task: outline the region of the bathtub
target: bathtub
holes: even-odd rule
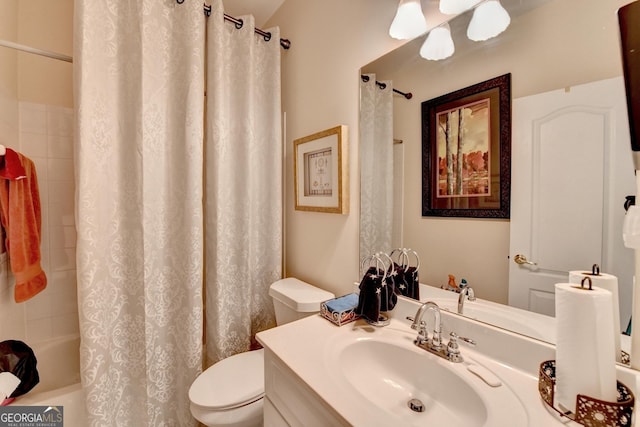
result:
[[[81,387],[79,369],[80,365],[79,356],[79,349],[80,339],[78,335],[73,335],[37,343],[28,343],[33,350],[38,361],[37,366],[40,379],[39,384],[26,394],[17,398],[11,405],[48,406],[63,406],[64,420],[64,425],[71,427],[82,427],[87,425],[85,406],[84,392]]]

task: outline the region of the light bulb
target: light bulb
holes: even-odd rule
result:
[[[427,28],[426,20],[422,11],[420,0],[400,0],[400,2],[395,16],[389,30],[389,33],[391,37],[402,40],[414,38],[426,32]]]
[[[467,35],[470,40],[477,41],[483,41],[496,36],[503,32],[510,25],[510,17],[508,13],[502,6],[498,0],[488,0],[481,4],[475,9],[467,30]]]
[[[420,50],[420,55],[424,58],[430,60],[441,60],[449,57],[454,54],[455,48],[451,35],[449,23],[446,23],[431,30],[428,35]]]

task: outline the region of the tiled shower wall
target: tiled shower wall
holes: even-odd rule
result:
[[[78,314],[76,286],[75,248],[76,242],[74,211],[73,117],[72,109],[63,107],[23,102],[18,102],[18,142],[5,144],[32,159],[36,165],[42,209],[42,265],[48,277],[48,285],[44,291],[24,303],[16,304],[13,298],[13,279],[7,265],[0,265],[0,339],[19,339],[29,343],[78,333]]]

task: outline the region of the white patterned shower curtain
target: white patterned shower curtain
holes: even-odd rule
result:
[[[222,4],[217,1],[212,4],[212,16],[208,19],[207,40],[208,52],[206,147],[206,282],[207,355],[209,364],[251,348],[254,334],[275,324],[272,302],[268,294],[270,284],[282,276],[282,158],[279,32],[271,28],[272,40],[268,43],[254,33],[253,17],[244,17],[244,26],[239,30],[229,24],[220,26],[223,14]]]
[[[380,252],[390,253],[392,249],[393,210],[393,188],[394,182],[393,159],[393,96],[392,85],[391,81],[381,82],[387,86],[383,89],[376,84],[376,74],[368,74],[368,81],[362,81],[360,89],[360,157],[361,191],[360,236],[360,254],[361,258]]]
[[[221,332],[212,315],[208,322],[208,346],[224,348],[220,355],[247,345],[254,331],[272,323],[271,307],[265,310],[266,282],[280,276],[280,237],[262,242],[254,236],[278,234],[281,228],[280,187],[280,150],[272,141],[280,142],[279,86],[277,94],[277,111],[259,105],[255,108],[270,116],[259,119],[233,105],[240,99],[251,104],[266,96],[261,90],[232,87],[217,88],[213,82],[221,60],[209,61],[209,89],[208,114],[217,116],[230,109],[231,116],[206,120],[213,135],[204,139],[205,79],[205,25],[210,33],[239,31],[223,20],[214,2],[214,17],[204,18],[202,2],[193,1],[111,0],[75,0],[74,73],[76,116],[76,188],[78,296],[81,336],[81,374],[90,426],[179,426],[196,425],[189,411],[188,388],[202,369],[204,268],[207,264],[209,304],[218,316]],[[245,53],[237,50],[232,58],[238,70],[250,67],[239,62]],[[272,120],[276,132],[254,127],[260,121]],[[214,101],[213,92],[231,92],[229,100]],[[205,195],[203,173],[209,187]],[[260,68],[264,59],[253,60]],[[204,261],[205,238],[208,261]],[[267,187],[276,181],[275,190]],[[213,345],[218,338],[226,341]]]

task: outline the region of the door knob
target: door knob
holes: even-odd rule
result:
[[[517,254],[514,258],[514,262],[519,265],[532,265],[534,266],[538,264],[527,260],[526,256],[521,254]]]

